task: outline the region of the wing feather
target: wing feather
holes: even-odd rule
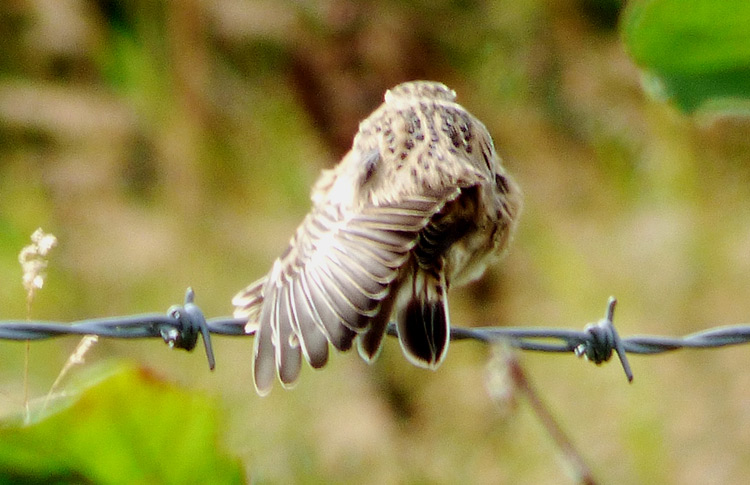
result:
[[[305,273],[309,275],[314,281],[320,285],[325,302],[331,310],[335,313],[337,322],[346,326],[356,331],[366,326],[368,319],[361,313],[357,309],[345,293],[345,289],[337,282],[328,265],[322,265],[310,268],[305,268]]]
[[[329,255],[329,259],[334,276],[340,279],[340,283],[343,285],[351,286],[352,302],[356,304],[357,308],[368,312],[373,300],[379,301],[387,294],[388,288],[388,283],[393,280],[393,276],[394,270],[388,269],[383,275],[374,275],[368,271],[357,261],[352,258],[346,253],[336,250]]]
[[[332,258],[328,258],[328,263],[326,273],[330,278],[333,284],[344,299],[343,304],[348,308],[350,308],[362,316],[367,317],[372,317],[377,311],[379,301],[379,297],[383,292],[382,287],[380,293],[375,295],[365,290],[357,283],[343,266]]]
[[[346,232],[355,236],[359,236],[363,241],[377,244],[397,254],[406,252],[414,246],[415,242],[413,233],[398,231],[393,231],[385,230],[381,227],[370,228],[365,224],[353,224],[346,228]]]
[[[276,366],[278,370],[279,377],[283,385],[287,387],[296,381],[301,369],[301,351],[297,335],[294,331],[294,327],[297,326],[291,307],[289,288],[289,284],[282,284],[278,291],[275,306],[276,321],[274,327],[274,334],[278,337],[275,339],[276,347]],[[286,325],[284,322],[290,322]]]
[[[299,338],[303,353],[306,359],[313,368],[321,368],[328,362],[328,340],[323,330],[323,325],[314,307],[310,306],[308,299],[301,286],[301,279],[297,278],[291,284],[289,290],[290,301],[292,305],[291,309],[293,316],[292,321],[298,324],[294,329]]]
[[[322,322],[325,333],[331,343],[340,351],[345,351],[351,348],[353,339],[356,334],[347,326],[343,325],[339,317],[332,308],[325,293],[323,286],[315,277],[318,276],[313,273],[305,271],[298,276],[309,296],[309,301],[319,316]]]
[[[398,269],[408,258],[408,252],[402,252],[396,251],[363,235],[347,231],[343,231],[340,235],[342,242],[346,241],[347,246],[352,249],[350,254],[362,253],[372,260],[372,264],[380,264],[383,268]]]
[[[273,282],[273,278],[268,278],[263,289],[263,304],[260,311],[258,327],[255,336],[254,348],[253,369],[254,383],[258,394],[265,395],[269,393],[273,383],[275,371],[274,330],[271,325],[273,317],[272,313],[275,311],[276,286]],[[278,268],[278,263],[274,265],[274,269]]]
[[[315,369],[325,365],[329,356],[329,343],[342,352],[350,349],[357,335],[362,334],[364,341],[359,343],[360,353],[370,361],[377,355],[393,303],[391,287],[431,218],[460,193],[457,188],[427,196],[413,196],[387,204],[366,206],[354,212],[327,205],[315,207],[299,227],[288,248],[265,279],[256,282],[232,299],[237,308],[234,315],[248,317],[248,330],[257,330],[255,342],[254,375],[256,388],[261,395],[270,391],[275,373],[286,387],[291,385],[300,374],[302,355]]]
[[[348,244],[341,244],[340,247],[334,248],[342,269],[348,271],[361,288],[374,298],[381,298],[385,295],[380,294],[394,278],[396,273],[396,270],[379,261],[373,261],[373,257],[364,251],[360,251]]]
[[[232,304],[236,307],[235,316],[240,317],[246,317],[248,322],[245,327],[246,334],[254,333],[258,330],[259,321],[263,300],[263,295],[262,291],[267,281],[267,276],[254,282],[236,295],[232,300]]]

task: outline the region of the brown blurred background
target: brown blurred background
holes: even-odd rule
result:
[[[332,166],[348,148],[359,121],[380,103],[385,89],[410,78],[440,80],[456,90],[459,102],[486,123],[506,164],[524,189],[526,204],[519,232],[508,258],[474,286],[451,292],[452,320],[457,325],[528,325],[580,328],[602,316],[608,295],[619,297],[616,321],[621,334],[679,334],[750,319],[750,121],[731,117],[687,118],[667,104],[647,99],[617,33],[619,0],[443,1],[149,1],[9,0],[0,4],[0,319],[25,318],[26,304],[16,256],[37,226],[57,235],[60,245],[51,255],[48,281],[33,303],[32,318],[62,320],[166,310],[192,285],[207,316],[229,315],[232,294],[266,272],[309,207],[309,189],[321,169]],[[324,372],[305,370],[295,391],[276,389],[264,400],[254,395],[250,375],[251,339],[215,339],[217,370],[210,374],[202,356],[170,351],[160,342],[100,342],[87,356],[89,366],[113,358],[137,360],[167,379],[216,397],[225,417],[224,445],[243,461],[253,482],[430,483],[560,483],[567,467],[522,398],[516,405],[493,402],[485,388],[489,350],[475,343],[454,343],[446,363],[435,373],[410,367],[392,339],[375,365],[369,367],[352,354],[337,355]],[[631,358],[636,381],[628,386],[617,364],[596,368],[571,356],[525,354],[519,357],[541,393],[597,475],[607,483],[736,483],[750,475],[750,360],[750,349],[742,347]],[[73,338],[31,345],[31,388],[33,396],[44,395],[78,340]],[[7,414],[22,409],[23,343],[0,343],[0,408]]]

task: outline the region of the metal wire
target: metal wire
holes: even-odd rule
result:
[[[714,348],[750,343],[750,325],[745,324],[717,327],[679,337],[655,336],[637,336],[621,338],[614,327],[613,318],[616,301],[612,296],[608,303],[605,317],[595,323],[587,325],[583,331],[534,327],[451,327],[451,341],[472,340],[487,343],[503,341],[520,350],[563,353],[573,353],[597,364],[607,363],[616,352],[628,380],[632,382],[633,376],[627,357],[627,353],[651,355],[686,348]],[[206,319],[200,309],[194,302],[194,291],[188,287],[183,305],[172,306],[165,315],[153,313],[129,316],[88,319],[70,323],[42,321],[0,321],[0,340],[38,340],[70,335],[96,335],[101,337],[119,339],[160,338],[171,347],[191,351],[196,347],[199,335],[203,338],[204,346],[210,369],[214,370],[215,360],[211,343],[211,334],[227,336],[251,336],[245,330],[246,320],[228,317]],[[387,331],[390,336],[398,335],[392,322]]]

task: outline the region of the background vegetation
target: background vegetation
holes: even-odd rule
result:
[[[33,304],[32,318],[60,320],[167,310],[192,285],[207,316],[228,315],[232,294],[266,272],[309,207],[308,190],[322,168],[332,166],[348,148],[359,121],[380,103],[385,89],[410,78],[441,80],[457,91],[460,102],[487,124],[508,167],[524,189],[526,202],[519,234],[507,259],[476,285],[451,292],[452,320],[459,325],[535,325],[579,328],[601,316],[609,294],[620,299],[616,319],[621,334],[681,334],[750,319],[750,124],[737,97],[748,98],[747,6],[737,0],[718,14],[710,2],[634,1],[620,36],[620,0],[447,1],[219,1],[13,0],[0,3],[0,319],[23,318],[27,309],[16,256],[39,225],[59,238],[46,285]],[[217,371],[210,373],[202,356],[168,351],[160,342],[99,342],[86,357],[89,371],[112,360],[138,362],[153,377],[207,398],[219,412],[220,443],[255,482],[396,483],[559,483],[566,469],[557,451],[522,399],[516,402],[511,388],[499,402],[486,392],[488,350],[474,343],[452,344],[449,358],[436,374],[411,367],[392,339],[373,367],[350,354],[337,355],[324,372],[305,370],[295,391],[276,389],[266,399],[255,396],[250,375],[251,340],[216,339]],[[628,386],[618,366],[596,368],[571,357],[525,354],[521,363],[597,475],[609,483],[732,483],[750,476],[750,374],[750,352],[746,347],[632,359],[636,382]],[[0,342],[0,408],[7,417],[23,409],[24,344]],[[44,396],[76,343],[74,338],[31,345],[31,397]],[[61,442],[77,420],[50,425]],[[143,427],[163,422],[144,408]],[[147,445],[143,444],[166,454],[168,440]],[[717,42],[695,50],[695,38]],[[120,399],[123,411],[141,400]],[[191,441],[177,437],[172,449]]]

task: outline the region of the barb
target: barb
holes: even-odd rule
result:
[[[610,297],[604,318],[585,327],[583,331],[535,327],[452,327],[451,341],[472,340],[487,343],[505,341],[511,346],[521,350],[560,353],[573,353],[599,365],[610,360],[613,353],[617,354],[628,380],[633,381],[633,375],[626,353],[652,355],[686,348],[705,349],[750,343],[750,325],[745,324],[717,327],[680,337],[646,336],[620,337],[613,323],[616,298]],[[199,336],[203,338],[205,351],[210,369],[216,367],[210,335],[235,336],[252,336],[245,331],[246,320],[240,318],[222,317],[207,319],[194,301],[195,296],[192,289],[188,287],[183,305],[175,305],[165,314],[153,313],[129,316],[89,319],[71,323],[17,320],[0,321],[0,340],[39,340],[71,335],[96,335],[103,338],[133,339],[146,338],[160,338],[171,347],[191,351],[196,347]],[[395,324],[388,325],[388,335],[396,336]]]
[[[194,290],[187,288],[184,304],[172,306],[165,315],[153,313],[129,316],[88,319],[66,324],[58,322],[36,321],[0,321],[0,339],[11,340],[38,340],[70,335],[96,335],[103,338],[134,339],[145,338],[160,338],[171,347],[192,351],[196,345],[200,334],[203,338],[206,354],[211,371],[215,366],[215,360],[211,343],[210,334],[233,336],[245,335],[244,326],[246,322],[242,319],[227,317],[206,320],[200,308],[194,304]]]

